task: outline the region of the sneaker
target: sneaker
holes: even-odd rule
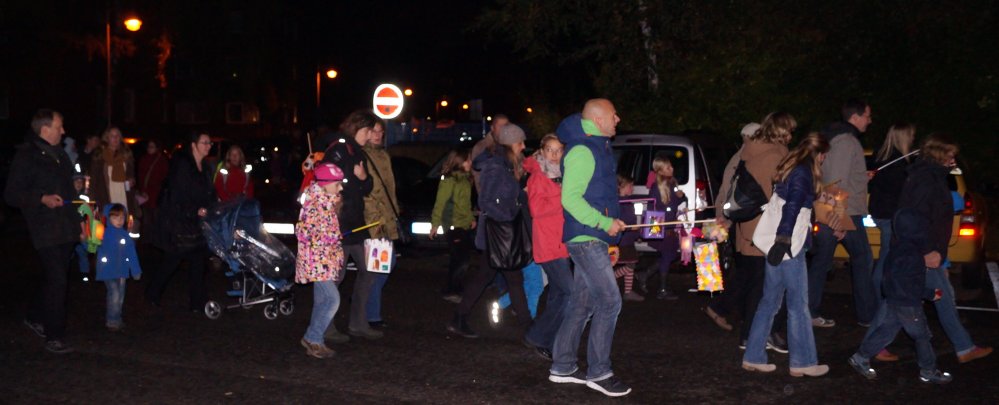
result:
[[[51,353],[60,354],[64,354],[73,352],[74,350],[73,348],[67,345],[60,340],[50,340],[45,343],[45,349]]]
[[[447,294],[442,296],[442,298],[446,301],[448,301],[455,304],[460,304],[462,300],[461,296],[458,294]]]
[[[778,353],[784,354],[788,354],[788,348],[786,340],[777,333],[772,333],[768,338],[766,344],[766,349],[771,350]]]
[[[814,366],[797,368],[793,367],[790,368],[790,375],[793,377],[803,377],[801,376],[817,377],[825,375],[829,371],[829,367],[826,365],[812,365]]]
[[[618,397],[626,395],[630,393],[632,389],[622,382],[615,376],[611,376],[607,378],[599,381],[587,381],[586,386],[611,397]]]
[[[662,300],[667,300],[671,301],[676,300],[680,297],[674,293],[670,290],[665,288],[659,290],[656,296],[657,299]]]
[[[946,384],[952,381],[953,377],[949,373],[945,372],[941,372],[940,370],[926,371],[920,370],[919,380],[925,383],[942,384]]]
[[[585,372],[578,368],[576,371],[569,375],[565,375],[549,374],[549,381],[556,383],[564,383],[583,384],[587,384]]]
[[[39,337],[44,338],[46,337],[43,325],[39,323],[33,322],[26,319],[24,321],[25,326],[26,326]]]
[[[894,362],[899,360],[899,356],[896,355],[890,352],[886,349],[882,349],[875,357],[875,361],[876,360],[883,362]]]
[[[382,338],[384,336],[384,332],[382,332],[369,327],[361,330],[357,330],[348,328],[348,334],[352,336],[365,338],[366,339],[373,340]]]
[[[836,324],[834,320],[821,317],[817,317],[812,319],[812,326],[822,328],[827,328],[834,327]]]
[[[329,348],[323,343],[312,343],[307,341],[306,339],[302,338],[300,342],[302,346],[306,348],[306,354],[312,357],[322,359],[329,358],[335,355],[335,351]]]
[[[870,380],[876,379],[877,375],[876,371],[870,367],[870,362],[860,357],[856,353],[848,359],[848,364],[852,366],[860,375]]]
[[[346,343],[350,341],[350,337],[336,329],[336,327],[331,324],[327,329],[324,335],[324,338],[335,344],[342,344]]]
[[[772,372],[776,370],[776,364],[761,364],[751,363],[744,361],[742,363],[742,368],[747,371],[756,372],[768,373]]]
[[[717,314],[710,306],[704,308],[705,314],[719,327],[724,330],[729,331],[733,330],[733,326],[727,322],[726,318]]]
[[[959,363],[965,363],[981,358],[985,357],[992,353],[993,349],[987,346],[983,347],[975,346],[973,349],[966,353],[958,356]]]
[[[467,338],[477,338],[480,336],[472,330],[469,326],[466,321],[457,319],[456,319],[449,323],[446,329],[450,332],[461,336]]]
[[[741,350],[746,350],[747,344],[748,344],[747,340],[741,340],[741,341],[738,347]]]
[[[628,301],[641,302],[645,300],[645,297],[633,291],[629,291],[623,295],[623,300]]]

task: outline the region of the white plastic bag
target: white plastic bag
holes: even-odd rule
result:
[[[364,244],[366,259],[366,270],[377,273],[390,273],[392,268],[394,251],[392,241],[383,239],[365,239]]]

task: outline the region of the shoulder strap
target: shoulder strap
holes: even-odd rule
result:
[[[378,177],[390,206],[392,209],[397,220],[399,215],[394,203],[388,190],[384,182],[384,179],[377,168],[376,164],[374,163],[363,149],[361,149],[361,155],[368,161],[372,163],[369,166],[375,173]]]

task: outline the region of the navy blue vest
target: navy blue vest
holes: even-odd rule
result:
[[[592,154],[595,162],[594,173],[583,195],[584,200],[603,215],[612,218],[619,218],[620,208],[617,190],[616,160],[610,145],[611,138],[602,136],[586,136],[582,141],[573,145],[567,145],[567,151],[578,144],[587,147]],[[577,236],[584,235],[597,238],[609,244],[616,244],[620,236],[612,237],[603,230],[579,223],[568,211],[564,210],[563,242],[567,242]],[[565,173],[565,168],[563,163],[563,173]]]

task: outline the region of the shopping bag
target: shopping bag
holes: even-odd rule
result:
[[[717,243],[715,242],[695,244],[693,252],[695,257],[697,277],[697,287],[699,291],[708,291],[713,292],[723,290],[723,279],[719,259]]]
[[[365,267],[367,271],[378,273],[390,273],[392,268],[393,258],[393,246],[392,241],[382,238],[377,239],[366,239],[364,242],[365,253],[367,258]]]

